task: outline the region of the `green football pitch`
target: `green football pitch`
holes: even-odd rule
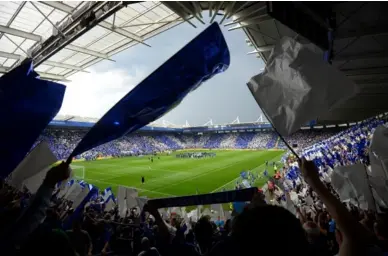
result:
[[[187,195],[192,195],[198,193],[210,193],[219,191],[233,189],[239,177],[242,170],[249,170],[258,175],[264,171],[265,167],[265,161],[274,162],[278,162],[284,151],[278,151],[260,150],[256,151],[234,150],[211,150],[217,154],[215,158],[194,159],[190,158],[186,159],[176,158],[175,154],[168,155],[162,154],[155,157],[153,163],[149,160],[148,156],[119,158],[82,162],[74,162],[74,172],[76,176],[82,175],[79,166],[84,166],[84,180],[96,186],[101,190],[107,187],[112,187],[112,192],[117,193],[117,187],[120,185],[137,188],[140,195],[144,195],[150,198],[154,198]],[[261,186],[267,181],[264,177],[256,180],[256,186]],[[273,173],[272,165],[268,167],[268,173]],[[145,184],[141,183],[141,176],[145,176]]]

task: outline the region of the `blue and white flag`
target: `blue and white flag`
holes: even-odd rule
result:
[[[103,198],[102,196],[104,202],[106,202],[111,198],[114,202],[115,200],[115,198],[113,193],[111,189],[111,187],[109,187],[105,189],[103,194]]]
[[[201,84],[227,69],[230,63],[230,55],[226,42],[220,29],[218,23],[213,23],[184,47],[127,94],[100,119],[89,131],[76,147],[69,157],[69,162],[73,157],[93,148],[116,139],[133,132],[164,115],[178,105],[185,98],[187,94],[199,87]]]
[[[87,184],[84,180],[80,180],[79,182],[80,186],[84,189],[87,185]]]

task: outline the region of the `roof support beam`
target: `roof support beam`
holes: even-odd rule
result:
[[[267,52],[272,50],[274,46],[275,45],[266,45],[264,46],[256,47],[256,50],[249,52],[248,55],[253,54],[259,53],[262,52]]]
[[[40,78],[45,79],[58,81],[69,82],[71,81],[67,79],[64,76],[52,74],[41,72],[36,72],[39,74]],[[3,74],[7,73],[10,69],[6,67],[1,67],[0,65],[0,73],[4,73]]]
[[[53,8],[60,10],[66,13],[70,13],[74,10],[73,9],[72,7],[65,4],[61,2],[57,1],[39,1],[42,3]]]
[[[110,23],[105,21],[101,21],[98,25],[104,28],[122,35],[126,37],[134,40],[140,43],[145,44],[142,42],[144,42],[143,38],[121,28],[117,27]],[[67,5],[57,1],[43,1],[42,3],[51,7],[56,8],[60,10],[69,14],[71,14],[74,10],[73,8]],[[144,44],[148,46],[150,45]]]
[[[212,23],[218,14],[218,12],[222,6],[224,2],[222,1],[220,1],[216,7],[213,15],[210,21],[210,23]]]
[[[9,20],[6,25],[6,27],[10,27],[12,23],[16,18],[26,3],[26,1],[22,1],[24,2],[21,2],[19,6],[12,16]],[[3,34],[2,32],[0,35],[0,39],[2,38]]]
[[[0,57],[4,58],[13,59],[19,60],[23,58],[23,56],[17,54],[9,53],[1,51],[0,52]]]
[[[40,44],[37,44],[30,49],[31,56],[36,66],[39,65],[59,51],[69,45],[78,38],[100,23],[102,21],[114,13],[123,8],[125,3],[121,2],[109,1],[97,2],[99,1],[93,1],[89,2],[86,2],[77,9],[73,9],[74,11],[70,14],[68,18],[58,25],[58,32],[54,34]],[[100,53],[94,52],[89,54],[94,56],[99,55],[101,59]],[[45,2],[43,3],[53,7],[53,4]],[[56,3],[64,9],[67,7],[65,7]],[[89,53],[82,51],[78,49],[79,52]],[[106,56],[102,57],[106,59]]]
[[[63,68],[68,69],[75,70],[87,73],[89,73],[89,72],[85,70],[81,67],[67,64],[63,63],[56,62],[52,61],[48,61],[48,60],[43,63],[45,65],[47,65],[55,67]]]
[[[113,26],[113,24],[103,21],[102,21],[98,24],[102,27],[109,30],[117,33],[123,36],[134,40],[140,43],[150,47],[151,46],[145,43],[143,38],[128,31],[119,27]]]
[[[222,24],[225,19],[226,19],[229,14],[233,9],[235,4],[236,4],[236,1],[231,1],[233,2],[226,2],[226,7],[224,9],[224,15],[220,22],[220,26]]]
[[[148,26],[157,24],[161,24],[177,22],[183,21],[183,19],[182,18],[178,18],[174,20],[157,21],[156,22],[144,23],[134,24],[130,24],[123,26],[121,27],[123,28],[131,27],[144,26]]]
[[[190,2],[186,2],[185,4],[185,2],[181,3],[182,2],[176,2],[177,4],[183,8],[183,10],[184,10],[188,13],[193,16],[200,22],[203,24],[205,24],[205,23],[201,18],[197,16],[197,14],[195,10],[193,11],[189,9],[186,5],[186,3],[190,4]]]
[[[115,60],[110,59],[108,55],[94,51],[80,47],[73,45],[67,45],[65,48],[70,50],[79,52],[93,56],[109,60],[113,61]]]
[[[35,41],[42,41],[42,37],[38,35],[15,29],[0,25],[0,32],[4,32],[3,33],[12,35],[27,39],[29,39]]]

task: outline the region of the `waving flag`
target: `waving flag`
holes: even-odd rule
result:
[[[102,196],[104,202],[106,202],[111,198],[114,202],[115,200],[115,198],[113,193],[111,189],[111,187],[109,187],[105,189],[104,192],[103,198]]]
[[[61,107],[66,87],[60,84],[39,79],[38,74],[33,71],[32,62],[29,61],[11,71],[0,78],[0,139],[1,143],[0,152],[0,159],[2,166],[0,173],[0,177],[5,177],[13,171],[31,149],[38,137],[48,124],[56,115]],[[28,129],[25,128],[28,124]]]
[[[187,94],[197,88],[204,82],[227,69],[230,63],[230,57],[227,45],[220,29],[217,23],[213,23],[177,53],[145,79],[125,96],[98,121],[81,141],[70,156],[69,159],[90,149],[118,138],[124,135],[135,131],[162,116],[179,104]]]
[[[343,73],[323,60],[322,56],[318,54],[308,46],[301,44],[293,39],[288,37],[283,37],[275,46],[267,62],[264,72],[252,77],[248,84],[250,91],[268,119],[282,136],[287,136],[300,129],[300,127],[326,113],[342,103],[357,93],[357,86]]]

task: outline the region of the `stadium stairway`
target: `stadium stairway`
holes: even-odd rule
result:
[[[144,144],[143,144],[147,149],[148,150],[151,148],[151,151],[148,151],[146,152],[163,151],[170,149],[168,147],[168,146],[154,138],[155,137],[149,136],[144,136],[144,140],[147,142]]]
[[[278,135],[274,148],[278,148],[279,142],[280,142],[280,138]]]
[[[176,134],[172,135],[167,135],[167,137],[171,139],[173,141],[178,145],[179,149],[183,149],[185,148],[185,144],[182,140],[180,136]]]
[[[243,149],[247,148],[250,141],[254,138],[255,134],[256,133],[251,132],[247,132],[245,133],[239,133],[239,135],[236,140],[235,144],[235,148]]]
[[[266,146],[266,148],[270,149],[275,147],[276,143],[277,145],[278,135],[274,133],[271,138],[268,142]]]
[[[204,147],[207,148],[219,148],[222,141],[224,137],[224,134],[214,133],[216,134],[212,134],[205,144]]]
[[[175,149],[179,149],[183,148],[181,147],[173,140],[168,136],[166,135],[158,135],[154,137],[157,140],[161,143],[165,144],[168,148],[168,149],[172,149],[177,150]]]
[[[234,133],[235,134],[231,133],[233,134],[229,134],[225,135],[220,144],[219,148],[226,148],[231,149],[229,148],[234,148],[236,140],[238,136],[238,135]]]

